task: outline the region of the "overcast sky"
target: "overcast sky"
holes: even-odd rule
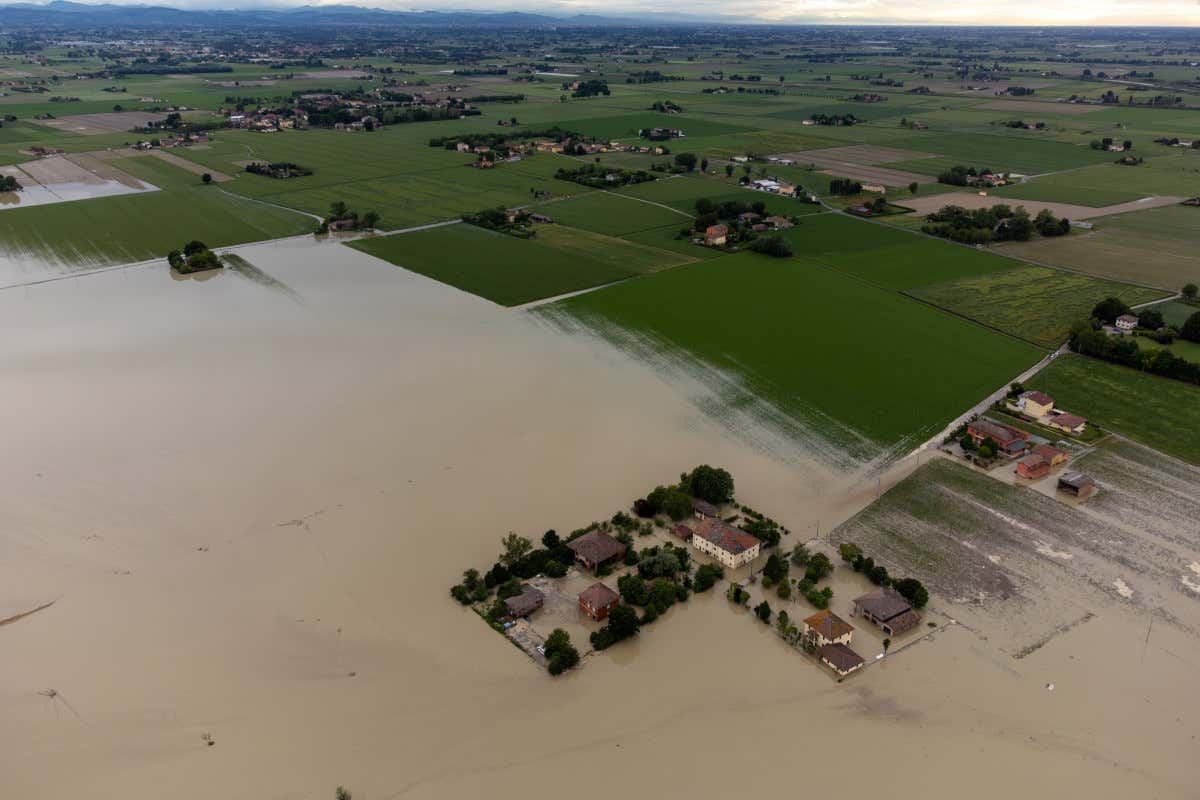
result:
[[[422,0],[418,3],[387,0],[155,0],[105,0],[114,3],[134,5],[163,5],[197,8],[233,8],[246,7],[345,4],[403,10],[516,10],[560,14],[583,13],[629,16],[644,12],[678,13],[746,22],[952,24],[1073,25],[1177,25],[1200,26],[1200,0],[1168,2],[1161,0],[1052,0],[852,0],[597,0],[509,0],[501,4],[468,0]]]

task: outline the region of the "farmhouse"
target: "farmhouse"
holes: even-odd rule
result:
[[[920,622],[920,616],[912,607],[908,600],[889,585],[875,589],[855,599],[853,603],[853,614],[862,616],[890,635],[897,635],[913,628]]]
[[[833,644],[848,645],[851,641],[854,628],[831,611],[826,609],[818,612],[803,620],[803,628],[802,635],[806,641],[818,647]]]
[[[506,614],[510,617],[514,618],[527,616],[541,608],[544,602],[544,595],[540,590],[526,585],[522,587],[522,593],[513,597],[507,598],[504,602]]]
[[[760,554],[761,544],[759,539],[722,521],[704,518],[694,528],[694,534],[690,541],[692,548],[714,558],[723,565],[733,568],[752,562]]]
[[[1016,404],[1022,413],[1032,418],[1039,419],[1052,413],[1054,406],[1054,399],[1039,391],[1026,391],[1020,395]]]
[[[785,217],[777,216],[769,216],[765,221],[775,229],[778,230],[787,229],[793,227],[793,223]]]
[[[1137,326],[1138,320],[1137,316],[1130,314],[1124,314],[1116,318],[1116,326],[1118,330],[1124,333],[1132,332]]]
[[[705,233],[705,244],[709,246],[722,246],[726,244],[729,230],[728,226],[724,224],[717,224],[707,227]]]
[[[998,444],[1001,453],[1011,458],[1021,454],[1025,448],[1025,442],[1030,438],[1030,434],[1026,432],[1013,427],[981,418],[967,424],[967,433],[978,446],[990,438]]]
[[[604,620],[608,615],[620,602],[619,594],[601,582],[596,582],[583,591],[578,596],[579,609],[589,617],[598,621]]]
[[[1066,413],[1059,413],[1050,417],[1047,423],[1049,427],[1075,435],[1081,434],[1085,430],[1087,423],[1086,419],[1077,415]]]
[[[1092,478],[1084,473],[1076,472],[1068,472],[1060,477],[1057,486],[1058,490],[1082,500],[1092,495],[1096,491],[1096,486]]]
[[[1018,476],[1031,480],[1036,480],[1046,476],[1050,471],[1050,463],[1041,455],[1034,453],[1021,458],[1018,462],[1015,470]]]
[[[821,662],[830,667],[838,676],[845,676],[863,667],[865,663],[863,658],[845,644],[837,643],[820,646],[818,651]]]
[[[596,571],[604,564],[623,558],[626,552],[627,546],[601,530],[593,530],[566,543],[576,556],[576,560],[589,570]]]
[[[1038,444],[1033,447],[1032,452],[1045,458],[1051,467],[1064,463],[1068,460],[1068,455],[1066,452],[1047,444]]]

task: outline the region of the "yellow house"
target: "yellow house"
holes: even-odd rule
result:
[[[802,635],[805,639],[818,647],[833,644],[850,645],[854,628],[831,611],[826,608],[804,619]]]
[[[1027,391],[1020,395],[1018,402],[1018,406],[1025,415],[1038,419],[1050,415],[1054,409],[1054,399],[1039,391]]]

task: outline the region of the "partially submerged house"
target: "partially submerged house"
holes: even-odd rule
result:
[[[522,593],[504,600],[506,614],[510,617],[515,618],[527,616],[540,609],[543,605],[545,597],[541,591],[528,585],[522,587]]]
[[[686,525],[682,524],[675,524],[671,530],[671,533],[686,542],[690,542],[694,534],[693,529]]]
[[[573,551],[578,562],[588,569],[594,572],[602,565],[625,558],[626,545],[601,530],[594,530],[566,543],[567,547]]]
[[[601,582],[596,582],[583,591],[578,596],[579,609],[589,617],[598,621],[606,619],[609,614],[620,602],[620,597],[618,593]]]
[[[913,628],[919,623],[921,618],[909,601],[893,588],[887,585],[873,590],[853,600],[853,613],[866,619],[874,624],[889,635],[897,635]]]
[[[711,556],[724,566],[734,568],[751,562],[760,555],[761,541],[752,535],[718,519],[703,518],[694,527],[690,542],[693,549]]]
[[[1093,494],[1096,489],[1096,484],[1090,476],[1080,472],[1068,472],[1059,477],[1057,489],[1080,500],[1085,499]]]
[[[833,643],[819,647],[818,654],[821,662],[830,667],[838,675],[843,677],[861,668],[865,665],[864,659],[848,646],[840,643]]]
[[[804,619],[803,624],[802,637],[808,642],[818,647],[833,644],[850,645],[854,628],[828,609],[824,609]]]
[[[694,514],[698,519],[713,518],[719,518],[719,509],[713,504],[707,501],[697,498],[692,498],[692,506]]]

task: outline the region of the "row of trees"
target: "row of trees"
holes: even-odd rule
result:
[[[1075,352],[1185,382],[1200,385],[1200,365],[1177,356],[1169,351],[1153,348],[1142,350],[1133,337],[1110,335],[1102,329],[1100,319],[1094,317],[1088,320],[1081,320],[1071,327],[1068,343],[1070,349]],[[1200,342],[1200,311],[1190,317],[1179,333]]]
[[[1057,218],[1047,209],[1043,209],[1032,219],[1023,206],[1018,206],[1015,210],[1006,204],[998,204],[988,208],[970,209],[955,205],[948,205],[926,216],[926,222],[921,229],[924,233],[968,244],[980,244],[992,241],[1027,241],[1036,233],[1046,237],[1065,235],[1070,233],[1070,221],[1066,218]]]
[[[872,558],[863,554],[861,548],[850,542],[845,542],[839,545],[839,556],[856,571],[863,574],[877,586],[891,586],[917,609],[923,608],[927,604],[929,597],[928,592],[921,582],[914,578],[893,579],[889,576],[886,568],[880,564],[876,564]]]
[[[580,167],[572,169],[560,168],[555,175],[555,179],[575,182],[593,188],[608,188],[653,181],[657,178],[647,170],[630,170],[618,168],[606,167],[599,164],[586,164]]]

